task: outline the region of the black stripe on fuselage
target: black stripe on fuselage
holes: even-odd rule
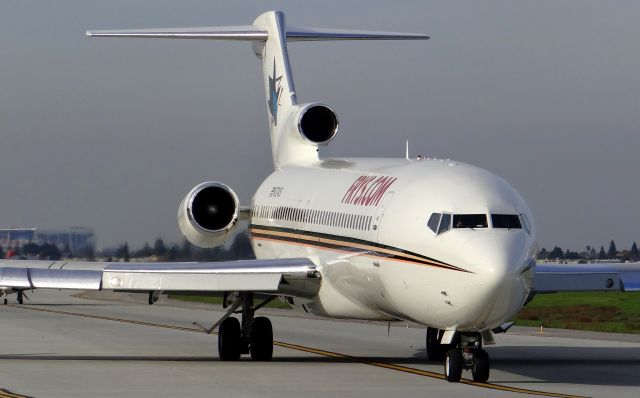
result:
[[[314,246],[322,248],[351,252],[374,257],[397,260],[446,269],[470,273],[472,272],[432,258],[407,250],[366,240],[324,233],[281,227],[267,226],[255,224],[250,224],[249,229],[252,237],[276,240],[296,244],[301,244]],[[317,240],[318,239],[330,240],[335,242],[328,242]],[[278,234],[285,233],[293,236],[283,236]],[[358,247],[354,245],[365,246],[363,247]]]

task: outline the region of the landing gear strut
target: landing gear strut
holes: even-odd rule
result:
[[[444,360],[444,371],[445,379],[450,382],[459,382],[461,378],[463,370],[471,370],[473,381],[485,383],[488,380],[490,371],[490,363],[489,356],[486,351],[482,348],[482,338],[480,333],[457,333],[451,344],[439,344],[443,334],[437,329],[427,328],[427,355],[429,360]]]
[[[427,358],[432,361],[443,361],[447,352],[451,348],[451,344],[440,344],[441,339],[444,331],[434,328],[428,327],[426,335],[426,348]]]
[[[219,325],[218,348],[220,360],[225,361],[237,361],[242,354],[250,354],[252,359],[256,361],[268,361],[272,359],[273,349],[273,332],[270,320],[265,317],[254,317],[255,311],[262,307],[275,298],[275,296],[269,298],[253,307],[253,293],[242,293],[236,296],[235,301],[222,319],[208,329],[202,328],[205,332],[210,333]],[[241,323],[237,318],[230,316],[242,305],[242,318]]]

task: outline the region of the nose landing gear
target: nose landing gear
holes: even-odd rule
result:
[[[488,354],[485,350],[481,349],[477,349],[474,354],[472,365],[472,377],[475,382],[485,382],[488,380],[490,371],[490,362]]]
[[[482,338],[480,333],[457,333],[451,344],[440,344],[442,335],[438,329],[427,328],[427,355],[430,360],[444,360],[444,375],[446,380],[450,382],[459,382],[461,378],[463,370],[471,370],[473,381],[485,383],[488,380],[490,371],[490,362],[488,353],[482,347]]]

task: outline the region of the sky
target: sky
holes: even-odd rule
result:
[[[283,10],[290,25],[335,28],[417,32],[430,34],[429,41],[291,43],[289,53],[299,102],[325,102],[337,112],[341,124],[339,135],[321,153],[324,157],[355,156],[403,157],[405,140],[409,140],[411,153],[457,160],[479,166],[505,178],[521,193],[534,213],[540,247],[560,247],[581,250],[587,245],[601,246],[614,239],[619,249],[640,240],[640,45],[640,1],[543,0],[534,2],[492,1],[199,1],[195,0],[75,1],[3,0],[0,6],[0,227],[93,227],[101,248],[126,242],[135,247],[159,237],[171,242],[181,239],[176,221],[177,205],[191,188],[202,181],[215,180],[230,185],[246,205],[262,180],[272,172],[267,113],[259,63],[246,42],[86,38],[85,29],[182,27],[250,24],[262,11]]]

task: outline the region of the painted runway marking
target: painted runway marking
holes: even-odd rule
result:
[[[436,379],[444,380],[443,374],[406,366],[398,365],[386,362],[369,360],[365,358],[356,357],[324,350],[278,341],[272,342],[276,346],[332,358],[349,360],[355,362],[368,365]],[[201,329],[188,327],[147,322],[113,317],[57,310],[26,305],[8,305],[8,307],[70,316],[132,324],[144,326],[200,333],[204,333]],[[548,397],[567,398],[585,398],[587,397],[581,396],[527,389],[490,383],[480,383],[465,379],[461,379],[460,383],[472,386],[502,391]],[[0,398],[7,397],[19,398],[26,397],[21,395],[4,395],[0,394]]]
[[[0,389],[0,398],[32,398],[29,396],[24,395],[20,394],[17,394],[5,389]]]

